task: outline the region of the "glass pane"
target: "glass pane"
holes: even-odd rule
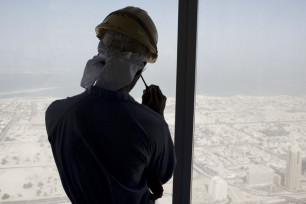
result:
[[[44,118],[45,110],[51,102],[57,99],[78,94],[84,91],[80,86],[80,82],[86,62],[97,54],[98,40],[95,35],[95,26],[102,22],[106,15],[115,10],[131,5],[142,8],[147,11],[155,23],[158,30],[159,37],[158,44],[159,56],[156,64],[148,64],[143,75],[148,85],[153,84],[159,85],[164,94],[169,98],[165,112],[165,118],[169,125],[172,136],[174,131],[175,91],[175,81],[168,78],[175,79],[176,61],[177,26],[177,1],[158,1],[153,4],[152,2],[132,1],[124,2],[115,0],[107,3],[103,1],[88,1],[52,0],[41,1],[11,0],[0,0],[0,6],[0,114],[0,202],[8,202],[30,200],[52,203],[69,203],[68,199],[64,193],[46,134]],[[172,203],[172,182],[170,181],[164,186],[165,190],[161,203]],[[140,80],[131,94],[136,100],[141,101],[141,95],[145,87]]]
[[[306,1],[239,1],[199,1],[196,101],[195,121],[192,200],[192,204],[209,203],[302,203],[306,202],[305,166],[306,162],[306,98],[305,94],[306,88],[306,23]]]

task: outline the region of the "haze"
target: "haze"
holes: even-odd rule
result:
[[[85,64],[90,59],[97,53],[96,49],[98,40],[95,36],[94,28],[112,11],[130,5],[138,6],[146,10],[155,22],[159,33],[159,57],[156,64],[149,64],[143,75],[148,84],[158,84],[167,96],[175,96],[177,25],[178,1],[131,1],[127,2],[117,1],[75,1],[65,0],[33,1],[1,0],[0,5],[0,61],[1,93],[11,95],[15,92],[31,89],[47,89],[48,93],[41,91],[37,94],[63,97],[73,95],[82,91],[79,85]],[[302,0],[248,1],[199,1],[197,69],[197,93],[212,95],[243,95],[304,94],[306,89],[306,83],[304,79],[306,75],[306,23],[306,2]],[[144,85],[140,82],[132,93],[136,97],[141,96]],[[57,87],[51,93],[49,87]]]

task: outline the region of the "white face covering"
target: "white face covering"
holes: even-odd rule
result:
[[[116,50],[110,49],[104,45],[101,40],[98,47],[99,54],[92,59],[88,61],[86,65],[81,83],[81,86],[86,89],[95,84],[99,87],[106,89],[115,91],[120,89],[131,83],[134,78],[135,74],[140,70],[144,68],[144,62],[146,61],[146,57],[139,54],[134,53],[130,52],[121,52]]]

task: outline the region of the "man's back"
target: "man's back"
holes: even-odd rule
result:
[[[167,124],[161,116],[143,105],[138,104],[127,92],[109,91],[92,86],[91,90],[74,97],[52,103],[46,113],[46,126],[55,159],[65,191],[73,203],[149,203],[149,191],[145,172],[147,171],[157,176],[165,183],[171,178],[175,164],[173,145]]]

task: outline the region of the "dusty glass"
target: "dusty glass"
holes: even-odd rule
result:
[[[305,1],[240,1],[199,1],[197,66],[196,103],[195,119],[192,200],[192,204],[221,203],[306,203],[306,170],[306,83],[305,79],[306,75],[306,26]]]
[[[70,203],[64,192],[54,161],[45,128],[44,119],[45,110],[52,101],[81,93],[85,90],[79,86],[86,62],[97,54],[98,40],[95,35],[95,27],[102,22],[106,15],[115,10],[128,6],[135,6],[146,10],[155,23],[159,34],[158,46],[159,56],[156,64],[148,64],[143,75],[148,85],[153,84],[159,85],[164,94],[168,97],[168,103],[164,114],[173,136],[174,132],[175,88],[175,80],[168,80],[175,78],[176,69],[177,1],[157,1],[153,4],[152,2],[134,1],[125,2],[115,1],[62,1],[46,0],[48,1],[2,0],[0,4],[0,114],[0,202],[28,201],[40,203],[44,202],[53,203]],[[164,186],[165,190],[161,203],[172,202],[172,186],[171,181]],[[140,80],[131,94],[139,102],[145,87]]]

